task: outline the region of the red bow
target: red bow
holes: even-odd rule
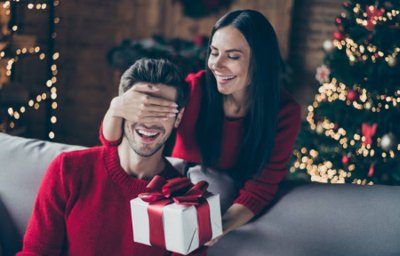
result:
[[[367,25],[365,26],[368,30],[372,31],[374,28],[377,22],[378,18],[382,16],[382,14],[386,11],[382,8],[378,9],[377,7],[373,6],[366,6],[367,20]]]
[[[372,137],[375,135],[377,127],[377,124],[375,123],[371,125],[369,125],[365,123],[363,123],[362,126],[362,133],[365,138],[365,142],[362,144],[366,144],[368,145],[372,144]]]
[[[163,224],[163,208],[167,205],[173,202],[177,204],[192,206],[196,206],[199,238],[199,244],[201,245],[212,239],[212,230],[210,216],[210,208],[205,196],[210,193],[206,191],[209,184],[205,181],[201,181],[194,185],[191,182],[188,178],[184,177],[167,180],[160,176],[155,176],[146,187],[147,191],[138,195],[142,200],[149,203],[148,210],[150,230],[150,243],[165,248],[165,238]]]
[[[167,200],[175,202],[176,204],[187,205],[198,205],[204,201],[200,200],[205,196],[207,192],[208,184],[206,181],[201,181],[194,185],[193,185],[189,179],[185,177],[175,178],[166,181],[163,177],[156,175],[150,182],[146,187],[147,191],[138,195],[143,201],[150,203],[163,200]]]

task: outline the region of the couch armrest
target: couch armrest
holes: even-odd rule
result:
[[[7,255],[16,248],[19,249],[30,215],[31,215],[37,192],[45,171],[50,163],[57,155],[63,151],[73,150],[82,148],[82,147],[63,144],[33,139],[29,139],[0,133],[0,196],[2,203],[0,207],[0,241],[3,247],[3,252]],[[6,234],[6,236],[1,235]]]

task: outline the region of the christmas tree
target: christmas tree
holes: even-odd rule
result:
[[[400,67],[399,63],[400,47],[400,1],[359,0],[343,2],[344,11],[334,20],[338,30],[333,33],[333,38],[324,42],[323,48],[326,53],[323,65],[317,69],[316,79],[320,82],[320,86],[311,105],[309,106],[305,124],[298,140],[295,152],[295,160],[290,172],[298,176],[307,173],[311,181],[337,183],[376,184],[385,184],[400,185],[400,126]]]

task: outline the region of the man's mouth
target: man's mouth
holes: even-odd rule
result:
[[[153,141],[162,133],[158,130],[150,129],[144,129],[138,128],[140,129],[135,129],[135,131],[138,135],[138,136],[142,138],[142,142],[143,141],[148,143]]]

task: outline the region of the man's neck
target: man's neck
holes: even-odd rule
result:
[[[118,154],[120,159],[120,163],[125,172],[129,175],[135,176],[140,179],[150,178],[160,173],[164,170],[165,166],[165,159],[162,155],[162,148],[152,155],[153,156],[145,157],[139,155],[130,148],[126,140],[124,138],[121,143],[118,147]]]

